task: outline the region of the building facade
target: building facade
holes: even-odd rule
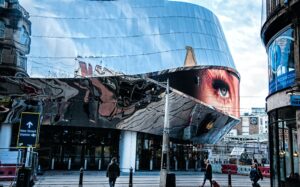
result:
[[[1,76],[16,76],[21,77],[28,76],[27,71],[27,59],[26,55],[30,53],[30,45],[31,23],[29,20],[29,15],[27,11],[16,1],[4,0],[0,2],[0,56],[0,63],[1,67],[0,72]]]
[[[234,126],[239,122],[239,75],[234,64],[218,19],[212,12],[200,6],[179,2],[138,0],[118,1],[50,1],[46,2],[36,0],[33,6],[26,7],[31,15],[32,29],[31,51],[28,60],[29,78],[1,77],[1,84],[6,90],[0,90],[1,105],[6,111],[1,113],[1,137],[5,137],[6,142],[0,142],[6,148],[18,146],[18,128],[22,112],[32,112],[41,114],[39,142],[36,146],[42,167],[46,169],[76,169],[80,168],[104,170],[113,156],[118,156],[122,171],[129,171],[130,167],[137,169],[159,169],[161,156],[161,137],[163,130],[166,80],[169,79],[171,92],[169,96],[170,114],[171,164],[174,169],[195,168],[195,160],[204,158],[205,154],[196,144],[216,143]],[[47,7],[47,11],[40,11],[39,7]]]
[[[241,115],[240,120],[241,120],[240,123],[233,128],[228,135],[233,136],[240,135],[244,135],[263,134],[268,134],[268,116],[266,112],[265,113],[265,108],[252,108],[250,113],[245,113]]]
[[[289,186],[292,181],[297,181],[299,176],[299,151],[300,143],[299,139],[300,135],[299,106],[298,102],[299,94],[300,63],[299,58],[300,54],[299,50],[300,16],[300,0],[267,0],[262,2],[264,2],[263,22],[261,33],[261,37],[266,49],[268,55],[269,73],[269,94],[267,98],[267,110],[269,118],[269,134],[271,165],[272,186]]]

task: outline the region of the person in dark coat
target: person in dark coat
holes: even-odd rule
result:
[[[109,183],[110,187],[114,187],[115,185],[116,180],[120,175],[120,169],[118,163],[117,165],[117,160],[114,156],[114,158],[112,158],[111,162],[108,166],[106,175],[109,179]]]
[[[206,180],[209,180],[210,182],[210,186],[212,187],[212,167],[208,159],[206,161],[206,168],[205,172],[204,179],[202,186],[203,187],[205,184]]]
[[[258,181],[260,178],[260,176],[258,170],[256,169],[256,165],[255,163],[251,166],[250,175],[249,175],[251,182],[252,180],[252,187],[260,187],[260,186],[258,182]]]

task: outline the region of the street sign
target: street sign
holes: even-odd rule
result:
[[[19,131],[17,147],[35,147],[37,143],[38,136],[39,130],[39,123],[40,113],[24,112],[22,112],[21,117],[21,121]]]

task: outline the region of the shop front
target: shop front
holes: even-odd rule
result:
[[[194,145],[189,142],[172,139],[170,142],[170,170],[182,170],[180,171],[188,170],[201,170],[204,166],[204,160],[208,158],[208,152],[202,149],[202,146],[199,144]],[[136,168],[138,170],[160,170],[161,164],[161,155],[162,151],[161,149],[162,141],[162,137],[154,135],[142,133],[138,133],[137,140],[137,154],[136,159],[137,157]]]
[[[111,159],[114,156],[118,157],[119,139],[119,132],[111,129],[90,128],[86,128],[55,126],[42,126],[40,134],[40,148],[38,149],[40,166],[44,169],[73,170],[77,170],[82,167],[87,170],[105,170]]]
[[[272,186],[289,186],[288,184],[292,183],[294,179],[299,178],[299,152],[297,144],[299,140],[297,136],[296,119],[296,109],[292,107],[286,107],[273,110],[274,111],[269,112],[269,137],[271,161],[271,178]]]

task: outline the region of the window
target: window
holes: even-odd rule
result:
[[[0,20],[0,38],[4,38],[5,34],[5,26],[4,22]],[[1,3],[1,0],[0,1]]]
[[[29,41],[29,38],[28,33],[25,28],[26,27],[21,27],[20,30],[20,35],[18,36],[20,36],[19,40],[20,38],[20,43],[24,45],[27,45]]]
[[[0,7],[4,7],[5,5],[5,0],[0,0]]]
[[[22,68],[26,70],[27,68],[26,58],[24,56],[18,55],[17,62],[17,66]]]
[[[2,49],[0,49],[0,64],[2,64]]]

